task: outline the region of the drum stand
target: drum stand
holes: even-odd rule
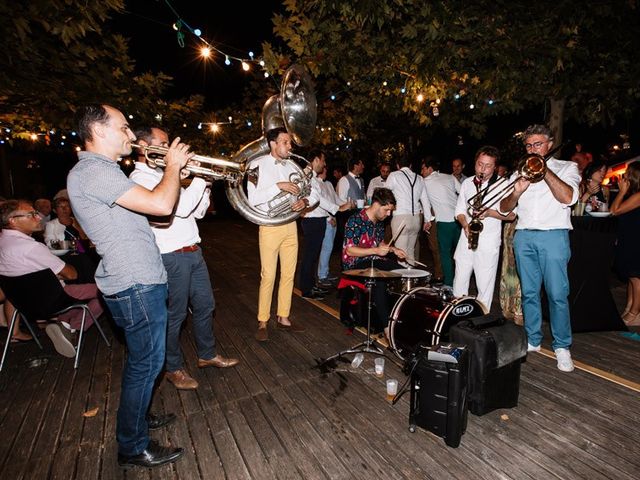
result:
[[[341,351],[323,360],[320,364],[320,366],[325,364],[333,359],[342,357],[344,355],[354,353],[367,353],[385,356],[384,351],[373,342],[371,338],[371,321],[372,299],[372,288],[375,284],[375,278],[367,278],[364,283],[368,293],[367,312],[367,332],[365,341],[354,346],[346,350]]]

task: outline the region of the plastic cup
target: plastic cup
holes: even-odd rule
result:
[[[361,209],[364,208],[365,203],[364,199],[358,199],[356,202],[356,204],[357,208]]]
[[[583,216],[585,211],[586,203],[584,202],[577,202],[574,209],[576,217],[577,216]]]
[[[375,368],[375,372],[376,376],[381,377],[384,375],[384,367],[385,359],[381,357],[377,358],[375,358],[374,362]]]
[[[362,363],[364,359],[364,355],[361,353],[359,353],[354,356],[354,357],[351,364],[352,368],[358,368]]]
[[[396,395],[397,393],[398,384],[398,380],[394,379],[388,379],[386,382],[387,401],[391,402]]]

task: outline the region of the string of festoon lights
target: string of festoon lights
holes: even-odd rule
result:
[[[214,44],[203,37],[201,29],[197,28],[192,28],[180,15],[173,6],[169,0],[165,0],[165,3],[175,16],[177,20],[172,24],[172,28],[176,31],[177,40],[180,47],[184,49],[185,43],[185,36],[183,28],[196,37],[196,38],[202,45],[200,48],[200,55],[204,58],[209,60],[215,51],[220,54],[224,59],[224,64],[228,66],[234,61],[239,63],[244,71],[249,71],[252,64],[257,64],[262,67],[266,66],[264,60],[255,58],[254,51],[248,51],[248,57],[243,58],[224,51]],[[269,73],[265,70],[263,74],[265,78],[269,78]]]

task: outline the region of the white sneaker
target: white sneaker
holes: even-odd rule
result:
[[[541,348],[541,346],[540,345],[536,346],[534,346],[528,343],[527,346],[527,352],[540,352]]]
[[[561,371],[566,372],[570,372],[574,370],[574,365],[572,360],[571,355],[569,350],[565,348],[559,348],[555,350],[557,362],[557,368]]]
[[[49,323],[46,328],[46,333],[51,340],[56,350],[59,354],[68,358],[73,358],[76,354],[75,348],[70,338],[71,334],[66,328],[62,327],[57,323]]]

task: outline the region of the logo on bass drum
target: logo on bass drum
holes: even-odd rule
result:
[[[473,310],[473,305],[464,304],[462,305],[456,306],[452,311],[453,315],[455,316],[459,316],[461,317],[469,315]]]

